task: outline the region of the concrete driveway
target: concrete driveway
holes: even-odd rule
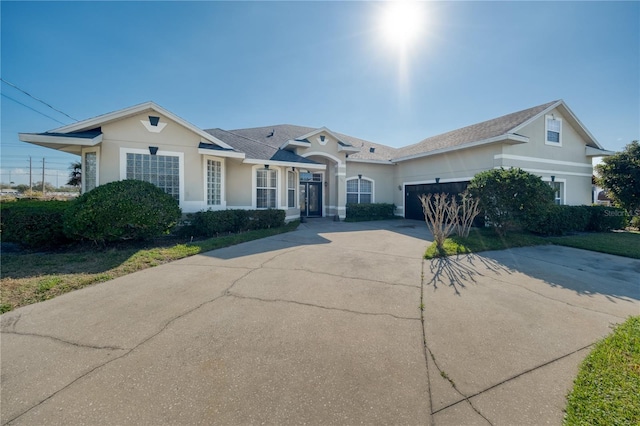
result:
[[[611,326],[640,311],[639,261],[560,247],[533,247],[427,262],[420,259],[431,238],[422,222],[396,221],[355,224],[319,221],[301,225],[297,231],[208,253],[146,270],[2,315],[1,366],[1,424],[485,424],[560,424],[567,391],[582,359],[596,340],[609,333]]]

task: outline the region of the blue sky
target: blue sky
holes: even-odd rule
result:
[[[78,120],[152,100],[201,128],[219,127],[229,129],[288,123],[315,127],[326,126],[333,130],[392,146],[404,146],[447,131],[562,98],[605,148],[618,151],[640,135],[640,2],[423,2],[425,18],[421,35],[409,49],[403,63],[399,51],[384,40],[378,22],[387,4],[376,2],[1,2],[1,77]],[[17,132],[44,132],[73,121],[2,82],[1,112],[2,162],[0,181],[22,183],[27,182],[28,156],[34,156],[34,167],[41,175],[41,157],[46,157],[47,181],[62,184],[69,164],[77,157],[19,142]]]

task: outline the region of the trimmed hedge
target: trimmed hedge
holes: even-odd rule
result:
[[[141,240],[153,238],[167,233],[171,228],[177,224],[181,216],[181,211],[176,200],[161,189],[150,183],[137,180],[122,180],[108,183],[100,186],[84,194],[74,201],[65,214],[64,221],[64,229],[67,236],[77,240],[89,240],[97,243],[101,243],[128,240]]]
[[[285,222],[285,210],[267,209],[269,210],[236,210],[202,211],[186,215],[190,223],[181,229],[179,233],[186,236],[213,237],[221,234],[236,233],[252,230],[275,228],[284,226]]]
[[[69,239],[65,235],[63,227],[63,218],[67,209],[71,206],[71,202],[63,201],[20,200],[13,202],[3,202],[0,206],[0,230],[3,241],[16,243],[23,247],[30,248],[51,248],[69,243]]]
[[[622,209],[613,207],[597,206],[581,206],[553,205],[541,212],[536,219],[530,223],[528,230],[537,234],[546,235],[563,235],[573,232],[583,232],[587,231],[600,232],[604,232],[616,229],[623,229],[627,223],[626,212]]]
[[[350,203],[346,205],[346,221],[365,221],[378,220],[395,219],[396,217],[394,214],[396,207],[394,204],[384,203],[378,203],[360,204]]]

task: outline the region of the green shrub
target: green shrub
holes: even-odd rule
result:
[[[269,210],[255,210],[249,211],[249,229],[252,230],[276,228],[279,227],[284,226],[285,222],[285,210],[267,209]]]
[[[627,226],[629,214],[622,208],[603,206],[590,206],[589,209],[591,214],[587,230],[597,232],[604,232],[612,230],[623,229]]]
[[[0,204],[0,227],[3,241],[16,243],[26,248],[54,248],[65,244],[69,242],[64,233],[63,226],[63,216],[72,203],[65,201],[20,200],[15,202],[5,203]]]
[[[236,210],[202,211],[187,215],[190,223],[179,232],[183,235],[188,236],[210,237],[217,236],[221,234],[236,233],[252,230],[274,228],[284,226],[285,216],[284,210],[267,209],[269,210]]]
[[[505,169],[501,168],[482,172],[475,175],[467,188],[473,197],[480,199],[480,207],[484,215],[499,234],[503,235],[510,230],[535,226],[541,211],[545,211],[553,205],[554,193],[550,186],[541,180],[541,178],[518,168]]]
[[[540,211],[538,216],[528,224],[527,229],[532,232],[543,235],[564,235],[571,232],[583,232],[587,230],[591,215],[590,206],[583,206],[553,205],[545,209]]]
[[[78,240],[88,240],[98,243],[111,242],[125,240],[141,240],[156,237],[166,233],[177,223],[181,216],[181,211],[175,199],[151,183],[135,180],[125,180],[108,183],[100,186],[84,194],[74,201],[66,212],[64,219],[64,228],[66,235],[70,238]]]
[[[394,204],[384,203],[378,203],[360,204],[350,203],[346,205],[346,221],[360,221],[381,220],[392,219],[396,218],[394,214],[396,207]]]

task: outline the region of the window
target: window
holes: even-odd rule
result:
[[[152,155],[137,153],[126,153],[126,179],[133,179],[145,181],[154,184],[179,201],[180,191],[180,181],[179,156]]]
[[[256,175],[256,208],[261,209],[276,208],[277,180],[277,171],[268,169],[258,169]]]
[[[86,152],[84,156],[84,169],[82,172],[82,178],[84,186],[84,191],[87,192],[93,189],[97,186],[97,152]]]
[[[564,183],[562,182],[551,182],[550,185],[554,191],[554,200],[556,204],[560,205],[564,204],[563,196],[564,194]]]
[[[222,165],[220,161],[207,159],[207,205],[221,205],[221,175]]]
[[[347,204],[358,204],[373,203],[373,181],[364,178],[358,179],[355,178],[347,180]]]
[[[295,172],[291,171],[287,171],[287,185],[288,205],[287,203],[288,208],[295,208],[296,204],[295,189],[297,185],[295,177]]]
[[[546,116],[546,143],[548,144],[561,145],[561,135],[562,123],[561,119],[557,118],[553,115],[549,115],[551,116]]]

